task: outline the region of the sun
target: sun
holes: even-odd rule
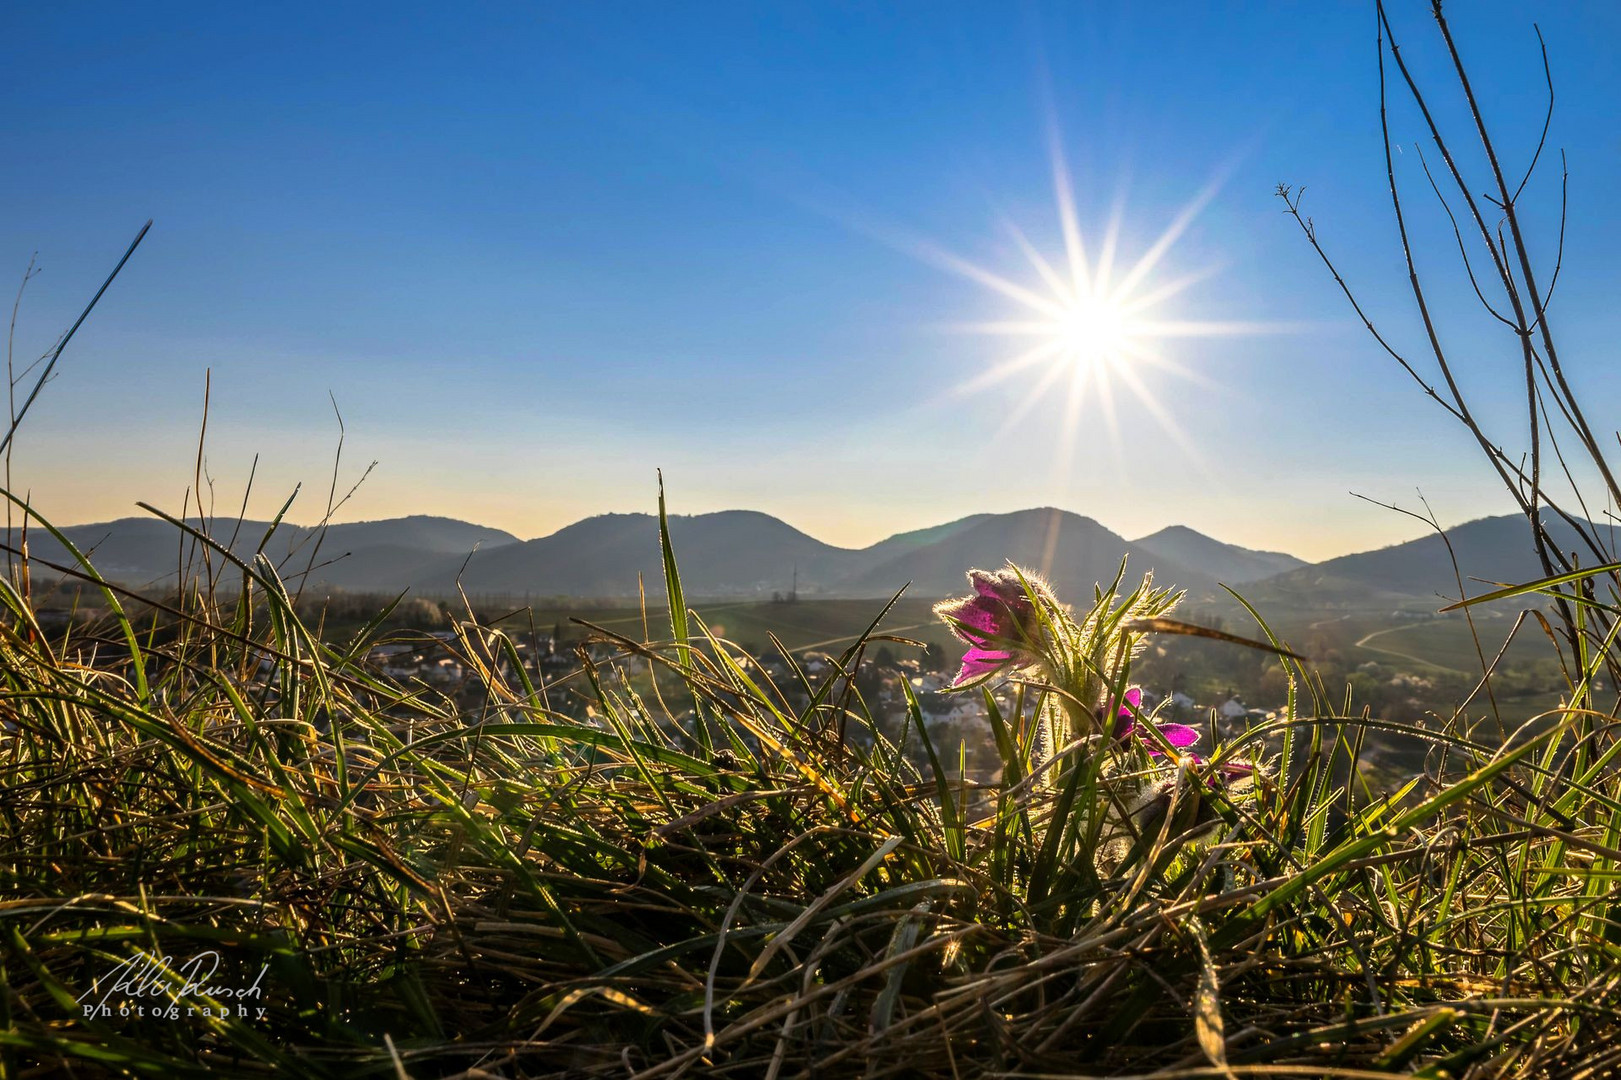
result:
[[[1135,415],[1153,418],[1165,436],[1197,463],[1198,456],[1165,406],[1164,380],[1183,379],[1214,388],[1215,382],[1180,360],[1193,350],[1186,343],[1171,349],[1172,340],[1282,331],[1282,325],[1252,322],[1190,320],[1176,315],[1177,299],[1192,286],[1215,275],[1216,266],[1166,275],[1167,256],[1219,190],[1219,180],[1211,180],[1178,210],[1150,244],[1125,259],[1123,199],[1118,199],[1098,238],[1085,236],[1065,159],[1055,130],[1049,138],[1058,236],[1039,244],[1007,217],[1000,222],[1028,265],[1024,274],[994,270],[917,238],[903,245],[919,258],[973,281],[1017,305],[1010,318],[951,326],[956,330],[1016,339],[1009,356],[987,365],[952,389],[950,396],[977,397],[990,385],[1013,381],[1025,387],[1022,396],[1002,414],[1001,434],[1020,428],[1032,409],[1056,406],[1061,412],[1059,458],[1066,459],[1080,432],[1105,434],[1117,455],[1120,448],[1117,397],[1126,396]]]
[[[1221,383],[1200,371],[1199,338],[1294,332],[1301,324],[1191,319],[1178,315],[1182,293],[1217,274],[1219,265],[1167,273],[1167,257],[1221,188],[1222,169],[1175,212],[1150,244],[1131,252],[1125,239],[1125,192],[1117,193],[1105,224],[1091,237],[1084,229],[1055,121],[1048,131],[1057,229],[1037,240],[1004,214],[998,220],[1027,266],[1017,269],[995,269],[959,254],[939,242],[870,217],[822,205],[819,209],[853,229],[936,267],[972,281],[1015,305],[1006,318],[938,327],[950,331],[1014,339],[1007,355],[989,362],[947,390],[935,404],[982,400],[988,387],[1006,383],[1023,390],[1012,403],[995,409],[1000,424],[987,434],[992,441],[1015,432],[1028,439],[1027,415],[1038,408],[1060,412],[1058,444],[1053,459],[1062,480],[1075,460],[1076,440],[1085,434],[1089,450],[1108,449],[1117,462],[1123,461],[1119,416],[1126,410],[1135,435],[1142,435],[1144,419],[1156,424],[1164,440],[1179,447],[1194,468],[1206,467],[1185,433],[1196,426],[1168,414],[1169,381],[1186,380],[1219,392]]]
[[[1106,297],[1087,297],[1076,301],[1051,323],[1051,335],[1058,348],[1059,360],[1072,366],[1111,365],[1128,360],[1139,330],[1129,312]]]

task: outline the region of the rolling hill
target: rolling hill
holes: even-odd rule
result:
[[[1132,577],[1153,568],[1160,583],[1208,592],[1219,582],[1253,581],[1267,569],[1302,565],[1286,554],[1250,551],[1177,526],[1133,543],[1088,517],[1048,507],[1001,514],[980,514],[892,536],[861,550],[834,547],[764,513],[740,509],[668,519],[687,594],[693,597],[763,598],[797,589],[801,597],[884,598],[910,583],[910,596],[935,599],[962,591],[966,570],[1013,561],[1048,576],[1065,596],[1087,597],[1094,582],[1112,580],[1123,558]],[[417,516],[330,526],[316,548],[315,529],[283,524],[264,542],[268,522],[215,523],[216,538],[246,559],[263,543],[285,578],[296,579],[313,562],[309,583],[351,591],[399,591],[446,595],[460,586],[470,592],[535,597],[622,599],[664,593],[656,517],[648,514],[607,514],[585,519],[527,542],[503,531],[442,517]],[[195,569],[202,567],[197,545],[168,523],[155,518],[130,518],[62,530],[109,578],[145,588],[172,583],[186,551]],[[53,562],[72,563],[67,551],[38,529],[31,534],[31,552]]]
[[[645,514],[610,514],[585,519],[548,536],[475,554],[459,577],[464,590],[550,596],[629,597],[637,595],[639,579],[648,594],[664,594],[657,517]],[[793,589],[797,569],[800,592],[823,593],[859,553],[825,544],[771,516],[753,511],[727,511],[693,516],[670,516],[669,529],[686,593],[695,596],[759,596]],[[431,592],[453,587],[458,567],[442,566],[419,583]]]
[[[1285,553],[1253,550],[1218,541],[1185,526],[1170,526],[1149,536],[1137,539],[1133,543],[1153,556],[1188,567],[1196,568],[1203,574],[1225,584],[1234,585],[1260,580],[1306,566],[1305,561]]]
[[[1344,602],[1421,598],[1427,602],[1459,599],[1458,576],[1459,572],[1470,596],[1490,591],[1492,583],[1521,583],[1545,576],[1524,517],[1515,514],[1474,520],[1449,530],[1446,540],[1435,534],[1375,550],[1343,556],[1287,572],[1259,582],[1248,594],[1253,600],[1287,596]],[[1566,523],[1555,520],[1548,527],[1560,549],[1581,551],[1586,565],[1598,562]]]
[[[519,542],[510,533],[449,518],[419,515],[400,518],[329,526],[317,549],[315,528],[282,523],[272,533],[270,521],[214,521],[211,535],[240,558],[248,560],[261,546],[287,579],[316,562],[310,580],[345,589],[400,589],[451,559],[459,560],[479,546],[499,546]],[[183,562],[197,571],[204,565],[203,546],[167,522],[156,518],[125,518],[108,522],[64,527],[60,531],[69,542],[88,557],[101,575],[127,584],[160,586],[173,580]],[[74,558],[62,544],[38,527],[28,533],[31,555],[63,565],[74,565]],[[211,553],[214,566],[222,561],[218,553]]]
[[[1128,559],[1128,577],[1154,568],[1158,584],[1204,589],[1215,583],[1209,575],[1155,555],[1129,542],[1092,519],[1051,507],[983,517],[949,532],[930,543],[896,554],[845,580],[839,590],[851,595],[887,595],[911,581],[910,594],[936,598],[963,591],[966,571],[972,567],[996,568],[1009,560],[1046,576],[1062,595],[1080,598],[1090,596],[1094,582],[1113,580],[1123,558]]]

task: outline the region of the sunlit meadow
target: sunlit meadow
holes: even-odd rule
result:
[[[305,590],[322,557],[319,529],[284,559],[273,534],[243,538],[234,515],[205,515],[203,463],[179,513],[145,507],[172,540],[178,576],[166,589],[134,589],[11,489],[0,628],[0,1076],[915,1077],[1013,1076],[1602,1077],[1621,1071],[1621,773],[1613,688],[1621,681],[1621,570],[1602,511],[1621,502],[1601,403],[1582,403],[1560,359],[1551,293],[1563,254],[1534,258],[1517,209],[1527,167],[1558,168],[1553,152],[1500,153],[1487,125],[1429,128],[1428,191],[1398,185],[1385,131],[1398,271],[1422,332],[1409,353],[1365,311],[1330,232],[1281,187],[1277,226],[1297,230],[1394,379],[1432,400],[1436,428],[1465,431],[1518,510],[1545,572],[1537,581],[1458,584],[1451,617],[1469,626],[1481,665],[1450,709],[1411,721],[1374,711],[1236,592],[1246,625],[1208,626],[1177,590],[1126,564],[1085,592],[1059,588],[1061,566],[961,565],[961,592],[925,611],[926,628],[896,628],[903,592],[862,607],[864,629],[825,655],[772,638],[764,658],[690,604],[672,523],[683,481],[657,478],[657,573],[632,615],[537,618],[537,608],[385,596],[363,610]],[[976,376],[927,388],[961,417],[963,482],[996,487],[999,439],[1031,437],[1031,411],[1052,408],[1062,423],[1040,435],[1058,468],[1176,431],[1148,377],[1198,380],[1167,342],[1274,333],[1276,321],[1188,317],[1177,306],[1208,273],[1163,267],[1214,188],[1207,187],[1140,250],[1126,251],[1120,221],[1085,236],[1057,137],[1051,157],[1057,242],[1048,249],[1009,224],[1031,277],[1017,280],[921,239],[896,245],[985,287],[1008,317],[950,326],[1008,346]],[[1268,716],[1215,717],[1145,693],[1151,653],[1189,641],[1237,663],[1263,656],[1286,701]],[[1466,66],[1443,16],[1427,28],[1425,78],[1412,71],[1378,8],[1380,99],[1419,105],[1444,92],[1467,100],[1495,74]],[[1470,362],[1446,335],[1457,318],[1483,319],[1518,349],[1523,410],[1504,440],[1465,393]],[[1498,705],[1500,640],[1476,626],[1491,609],[1559,666],[1559,705],[1521,713]],[[144,229],[81,316],[33,369],[14,364],[7,453],[97,305],[139,272]],[[984,711],[991,737],[981,756],[928,718],[912,679],[879,680],[940,646],[951,641],[937,695]],[[1462,253],[1474,290],[1442,318],[1421,270]],[[460,673],[454,684],[399,674],[388,659],[432,646]],[[1458,250],[1416,248],[1408,232],[1420,200],[1448,221]],[[1368,765],[1370,745],[1406,745],[1423,769],[1397,777]],[[1024,403],[980,416],[981,394],[1013,385]],[[1575,529],[1581,550],[1560,546],[1553,522]],[[900,722],[878,706],[893,686]]]

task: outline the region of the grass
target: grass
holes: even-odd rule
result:
[[[790,674],[803,696],[769,684],[698,614],[678,607],[611,641],[616,653],[568,677],[592,699],[585,722],[549,710],[551,688],[498,663],[511,647],[502,630],[459,621],[458,651],[489,675],[472,709],[382,680],[360,660],[372,630],[327,641],[303,624],[268,562],[242,563],[212,544],[215,585],[227,575],[240,589],[226,600],[204,580],[159,621],[131,622],[111,590],[106,624],[53,639],[37,628],[25,590],[5,585],[0,629],[0,952],[0,1067],[8,1077],[71,1067],[77,1075],[902,1076],[1176,1074],[1550,1076],[1621,1063],[1621,911],[1612,889],[1621,865],[1621,800],[1613,719],[1572,706],[1503,742],[1337,714],[1306,668],[1292,664],[1295,710],[1207,755],[1224,762],[1276,746],[1269,769],[1242,793],[1185,770],[1149,804],[1126,806],[1136,788],[1084,740],[1036,783],[1026,733],[1043,691],[996,720],[1002,781],[969,790],[950,747],[928,747],[923,771],[881,735],[869,751],[837,733],[870,723],[850,680]],[[1435,748],[1430,775],[1390,794],[1361,788],[1353,762],[1369,736],[1392,727]],[[178,1006],[178,1015],[83,1016],[121,962],[154,960],[142,1003]],[[188,960],[217,952],[216,991],[247,987],[263,969],[261,1014],[201,1015],[235,999],[185,986]],[[878,644],[865,635],[838,652],[851,673]],[[696,720],[660,704],[664,694],[698,702]],[[1130,679],[1125,658],[1104,679]]]
[[[455,650],[478,675],[478,694],[453,697],[384,679],[362,659],[393,613],[341,632],[305,622],[273,567],[172,522],[208,567],[174,600],[143,604],[77,560],[105,618],[42,627],[25,556],[0,586],[0,1076],[582,1077],[1367,1076],[1589,1078],[1621,1074],[1621,782],[1614,688],[1621,675],[1621,567],[1598,535],[1582,559],[1551,544],[1538,515],[1560,512],[1542,455],[1598,474],[1597,505],[1621,503],[1621,487],[1565,378],[1516,207],[1440,5],[1431,10],[1491,170],[1485,212],[1403,59],[1379,5],[1380,113],[1393,211],[1432,362],[1417,366],[1375,330],[1289,187],[1285,207],[1378,344],[1477,442],[1525,515],[1549,579],[1502,601],[1534,606],[1564,686],[1555,708],[1514,713],[1491,679],[1461,690],[1455,718],[1425,727],[1358,703],[1356,673],[1261,655],[1288,701],[1282,715],[1174,767],[1096,733],[1090,706],[1121,698],[1143,633],[1126,613],[1165,600],[1111,589],[1068,599],[1087,619],[1062,679],[1027,682],[1008,709],[986,696],[1002,770],[995,784],[967,781],[960,748],[933,745],[915,700],[903,734],[885,739],[854,677],[882,646],[874,627],[907,612],[874,603],[859,626],[805,609],[796,647],[831,640],[837,671],[813,679],[785,653],[782,686],[740,661],[751,613],[684,603],[677,555],[663,532],[666,612],[599,624],[576,672],[548,684],[524,668],[504,624],[458,619]],[[1482,299],[1524,355],[1531,445],[1526,456],[1482,430],[1459,387],[1409,245],[1386,112],[1387,64],[1419,110],[1444,167],[1429,179],[1458,232],[1479,232]],[[1361,764],[1377,739],[1426,746],[1423,772],[1390,791],[1370,788]],[[1066,716],[1079,737],[1038,756],[1033,728]],[[1490,662],[1471,638],[1431,661],[1459,671]],[[4,450],[73,332],[69,331],[12,417]]]

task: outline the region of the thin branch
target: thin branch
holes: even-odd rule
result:
[[[1538,25],[1533,23],[1533,28],[1538,38],[1548,94],[1548,99],[1543,128],[1528,168],[1509,202],[1513,203],[1517,201],[1535,170],[1548,137],[1555,104],[1555,93],[1546,43]]]
[[[1317,238],[1313,221],[1300,214],[1299,209],[1305,188],[1292,192],[1288,186],[1280,184],[1276,193],[1286,204],[1286,213],[1296,221],[1309,243],[1326,267],[1368,332],[1383,349],[1409,374],[1425,393],[1456,419],[1461,421],[1465,418],[1453,405],[1442,398],[1430,383],[1421,376],[1407,359],[1393,348],[1375,326]]]
[[[1539,313],[1532,329],[1540,329],[1555,289],[1562,269],[1568,213],[1568,188],[1569,172],[1565,154],[1562,149],[1561,211],[1555,263],[1548,288],[1541,301]]]
[[[1448,201],[1437,185],[1421,146],[1415,146],[1415,150],[1420,160],[1422,169],[1450,222],[1467,275],[1479,301],[1490,314],[1511,329],[1517,329],[1513,322],[1498,312],[1483,294],[1475,275],[1457,220]]]
[[[63,352],[79,328],[83,324],[146,235],[152,225],[152,220],[147,220],[116,265],[68,331],[56,346],[44,371],[25,400],[21,409],[13,412],[8,430],[0,440],[0,450],[8,450],[22,420],[32,406],[46,382],[50,379]]]
[[[1621,489],[1598,442],[1594,437],[1577,400],[1564,376],[1536,282],[1534,271],[1513,200],[1509,194],[1496,151],[1458,49],[1438,0],[1434,0],[1432,9],[1475,122],[1476,129],[1500,194],[1521,273],[1536,318],[1535,323],[1548,364],[1576,422],[1576,430],[1590,456],[1601,473],[1613,499],[1621,503]]]

